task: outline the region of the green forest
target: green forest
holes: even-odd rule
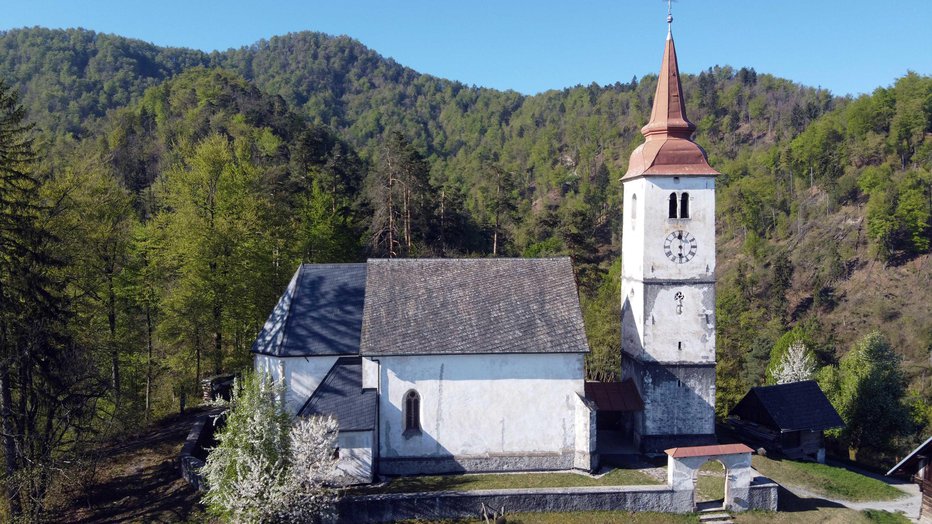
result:
[[[353,39],[308,32],[289,34],[223,53],[175,49],[93,31],[32,28],[0,32],[0,399],[7,513],[39,520],[49,491],[63,472],[92,464],[99,444],[198,402],[202,378],[249,367],[251,343],[298,265],[303,262],[356,262],[371,257],[573,257],[590,348],[588,378],[612,381],[620,373],[621,178],[649,115],[657,79],[654,74],[609,85],[578,86],[530,96],[472,86],[422,74],[383,57]],[[772,370],[790,346],[801,342],[811,351],[822,387],[848,424],[836,437],[837,448],[868,464],[881,464],[926,438],[932,428],[932,310],[928,305],[932,263],[932,77],[909,72],[869,95],[844,97],[745,68],[722,66],[682,77],[688,113],[699,129],[694,136],[718,171],[717,412],[722,417],[751,387],[773,381]]]

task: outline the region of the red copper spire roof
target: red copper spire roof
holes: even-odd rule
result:
[[[705,151],[690,139],[696,127],[687,119],[674,42],[671,34],[668,34],[650,120],[641,130],[647,141],[632,152],[628,170],[622,180],[648,175],[685,176],[691,175],[712,176],[720,174],[709,165]]]

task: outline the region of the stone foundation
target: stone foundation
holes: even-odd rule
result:
[[[512,455],[461,456],[431,457],[378,458],[378,473],[384,475],[420,475],[454,473],[505,472],[520,471],[553,471],[574,469],[576,456],[574,451],[562,453],[548,453]]]

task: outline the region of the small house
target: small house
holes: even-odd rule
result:
[[[843,427],[844,423],[815,381],[804,381],[770,386],[754,387],[730,410],[728,423],[742,441],[756,448],[764,448],[767,452],[779,454],[787,458],[825,462],[824,430]]]
[[[920,490],[922,494],[922,500],[920,508],[919,523],[932,524],[932,467],[929,467],[932,456],[932,437],[930,437],[885,474],[891,476],[908,478],[920,486]]]

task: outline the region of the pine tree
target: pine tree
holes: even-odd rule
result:
[[[378,168],[370,175],[367,199],[374,213],[370,227],[371,247],[377,254],[391,258],[402,256],[411,256],[424,239],[431,208],[429,177],[430,165],[400,132],[391,132],[384,142]]]
[[[4,478],[5,496],[11,518],[37,519],[68,429],[83,417],[85,390],[77,385],[87,377],[83,355],[69,342],[65,329],[69,305],[61,291],[65,285],[56,278],[55,271],[61,264],[51,253],[51,245],[57,241],[44,225],[52,210],[42,204],[40,178],[33,173],[37,158],[25,112],[19,103],[15,89],[0,82],[0,428],[2,432],[5,473]]]

